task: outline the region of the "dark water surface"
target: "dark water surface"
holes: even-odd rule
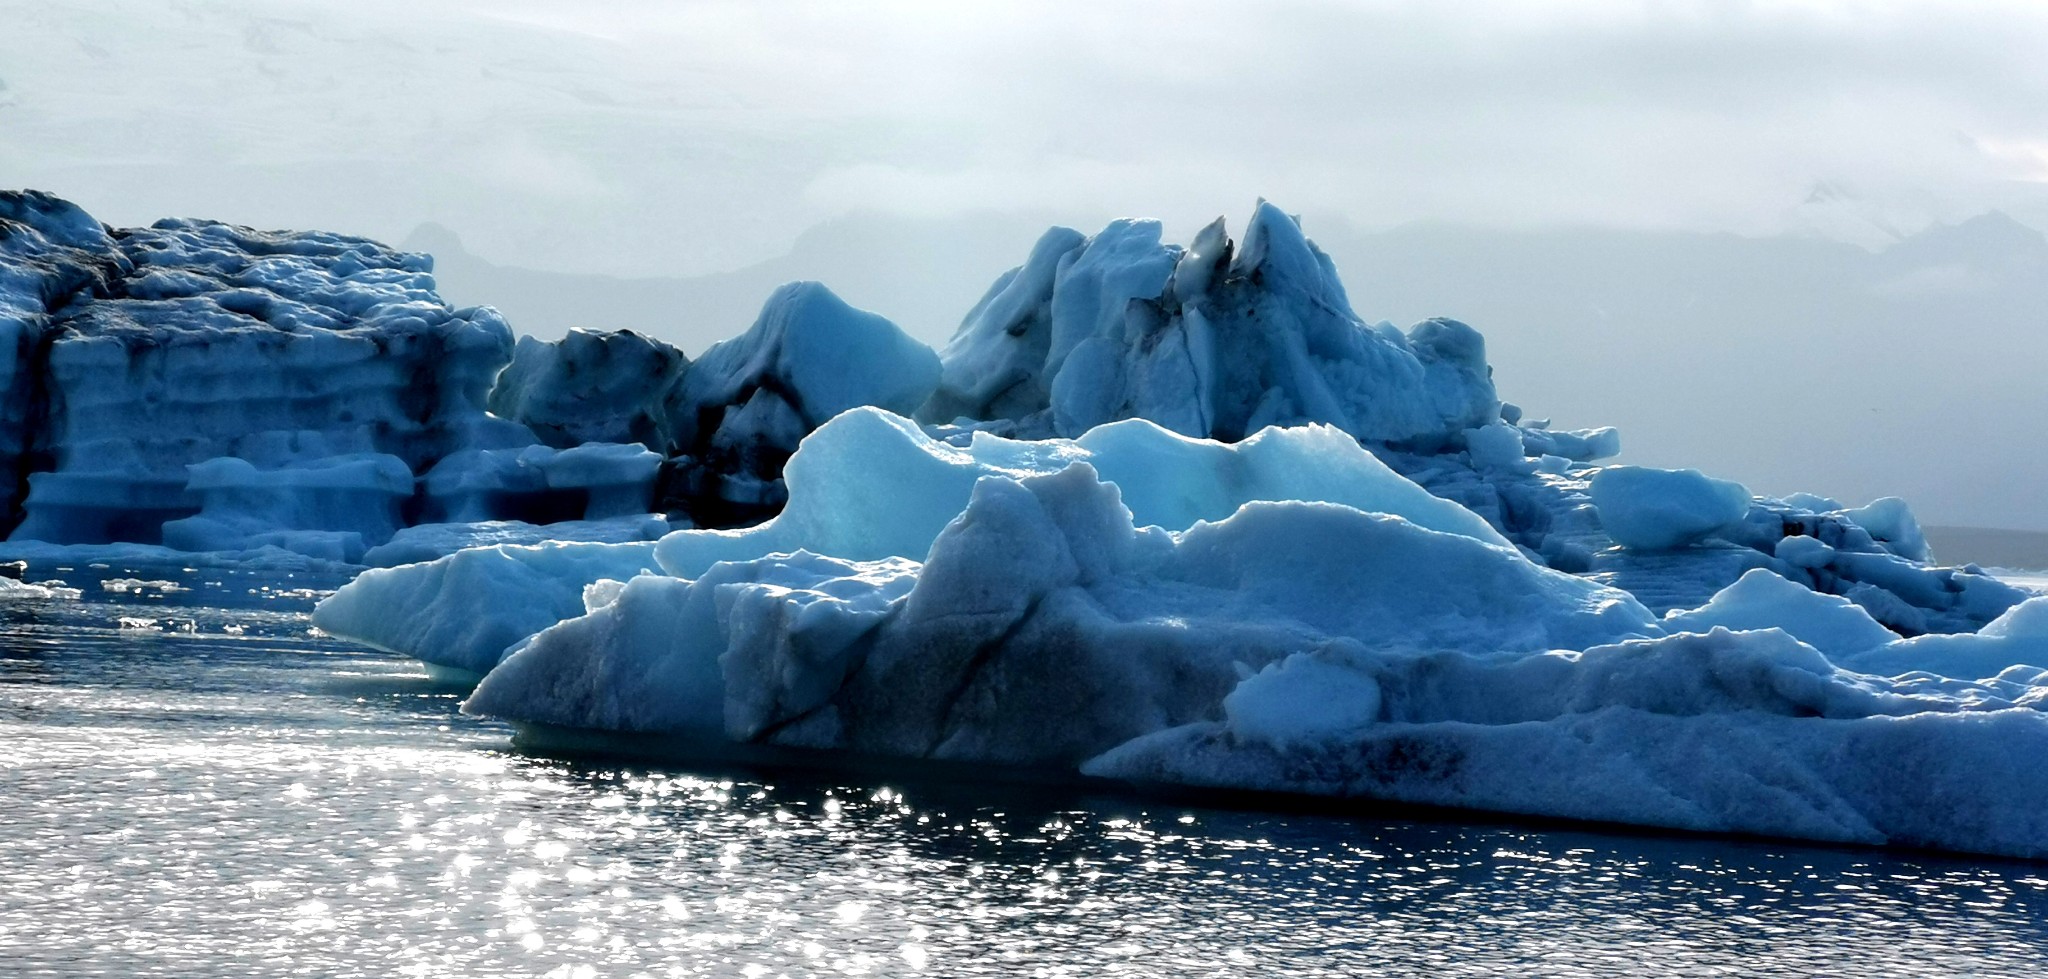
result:
[[[2048,866],[1717,839],[1616,834],[1488,822],[1239,811],[1031,789],[562,762],[510,753],[505,728],[457,714],[458,693],[433,686],[413,663],[317,635],[304,614],[327,581],[228,572],[52,572],[84,590],[81,599],[0,603],[0,974],[145,976],[871,976],[2040,975],[2048,972]],[[188,590],[105,591],[106,576],[168,579]]]

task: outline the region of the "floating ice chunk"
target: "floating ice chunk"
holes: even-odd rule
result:
[[[1626,594],[1532,564],[1514,550],[1346,506],[1319,502],[1250,502],[1226,518],[1177,533],[1136,525],[1117,488],[1080,460],[1053,474],[980,478],[965,509],[932,542],[924,565],[889,559],[867,564],[804,553],[714,564],[694,584],[644,577],[628,582],[614,599],[536,636],[485,680],[469,709],[521,721],[707,733],[713,659],[717,660],[726,736],[881,754],[1043,765],[1067,765],[1145,732],[1216,715],[1244,666],[1257,668],[1305,648],[1344,643],[1402,656],[1452,648],[1491,658],[1659,633],[1657,619]],[[1248,718],[1273,708],[1254,688],[1239,705]],[[1279,691],[1319,668],[1310,664],[1268,681]],[[1345,716],[1334,708],[1321,716],[1332,725]]]
[[[1748,490],[1738,483],[1706,477],[1696,470],[1663,470],[1631,466],[1613,466],[1600,471],[1591,481],[1591,497],[1604,530],[1622,547],[1639,550],[1671,550],[1695,543],[1740,520],[1748,513],[1751,499]]]
[[[1419,525],[1504,548],[1505,540],[1472,511],[1436,497],[1392,471],[1350,437],[1330,428],[1274,429],[1233,445],[1183,438],[1138,419],[1099,428],[1077,441],[1026,442],[979,435],[965,448],[935,441],[914,423],[886,412],[865,408],[843,413],[807,439],[787,468],[793,498],[781,515],[762,525],[742,530],[684,530],[667,535],[655,551],[665,573],[693,579],[721,561],[748,561],[801,549],[851,560],[924,557],[939,533],[966,505],[977,479],[985,475],[1019,476],[1056,471],[1075,461],[1089,461],[1121,487],[1123,498],[1143,522],[1177,529],[1227,517],[1249,500],[1321,500],[1403,517]],[[553,623],[540,610],[580,611],[571,599],[600,577],[631,578],[645,558],[641,547],[621,544],[620,569],[594,559],[560,564],[563,579],[550,587],[545,601],[527,601],[527,594],[554,565],[544,559],[525,560],[501,593],[487,574],[450,575],[442,563],[475,560],[458,555],[414,568],[397,568],[352,582],[332,601],[360,610],[346,615],[327,611],[322,628],[422,658],[453,657],[473,669],[517,639],[494,630],[480,642],[425,641],[440,634],[431,623],[467,621],[480,608],[522,607],[517,623],[534,631]],[[369,591],[406,597],[372,617]],[[425,620],[415,627],[399,623],[410,616]],[[596,554],[585,544],[576,553]]]
[[[465,550],[429,563],[366,571],[314,608],[314,621],[322,630],[414,657],[431,664],[480,675],[496,665],[508,647],[548,625],[583,613],[582,592],[585,585],[607,578],[626,580],[653,568],[653,544],[557,543],[528,547],[503,545]]]
[[[1857,605],[1839,596],[1822,594],[1762,568],[1751,570],[1698,609],[1670,612],[1663,621],[1670,632],[1705,632],[1717,626],[1737,630],[1780,629],[1835,660],[1884,645],[1899,638]]]
[[[31,583],[0,576],[0,602],[28,599],[78,599],[82,594],[80,589],[68,587],[59,582]]]
[[[29,329],[15,337],[12,378],[34,378],[50,411],[36,419],[36,443],[50,458],[51,470],[29,476],[24,519],[11,536],[63,543],[158,542],[165,522],[192,516],[199,502],[187,489],[187,466],[238,458],[260,471],[285,470],[324,456],[380,454],[398,457],[409,471],[423,470],[455,448],[530,444],[531,432],[484,412],[485,392],[511,353],[512,331],[492,309],[451,309],[434,293],[429,260],[356,238],[320,233],[272,233],[203,221],[171,220],[114,234],[84,232],[83,212],[41,195],[0,192],[1,266],[40,270],[31,284],[0,274],[0,307],[36,307],[8,319]],[[360,548],[346,536],[360,530],[304,522],[279,524],[262,540],[344,557]],[[212,547],[255,525],[230,519],[225,526],[190,525],[181,531]]]
[[[100,581],[101,590],[118,594],[145,594],[153,591],[159,594],[169,594],[189,590],[175,581],[126,578],[111,578]]]

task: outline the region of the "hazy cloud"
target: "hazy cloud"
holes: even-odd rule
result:
[[[121,220],[206,211],[260,223],[325,223],[393,237],[428,217],[465,230],[478,251],[532,264],[652,272],[729,268],[780,252],[805,226],[858,209],[932,216],[987,209],[1053,209],[1082,224],[1137,211],[1186,225],[1259,196],[1368,227],[1432,219],[1513,226],[1570,224],[1768,231],[1823,177],[1946,218],[2039,200],[2048,148],[2048,9],[2034,3],[1352,3],[1317,0],[1246,3],[632,2],[592,5],[452,1],[334,5],[278,0],[178,3],[113,0],[88,4],[8,4],[0,67],[15,103],[0,120],[0,176],[69,193]],[[336,176],[334,161],[360,161],[360,181]],[[300,202],[273,212],[256,206],[267,198]],[[292,197],[319,172],[319,195]]]

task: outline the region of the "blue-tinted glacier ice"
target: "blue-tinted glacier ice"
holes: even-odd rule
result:
[[[864,561],[800,552],[713,564],[693,580],[642,576],[595,600],[591,613],[541,632],[486,677],[468,705],[474,711],[547,724],[683,732],[744,741],[781,731],[769,741],[919,758],[1068,766],[1136,735],[1210,714],[1244,668],[1261,666],[1298,649],[1338,645],[1401,651],[1456,649],[1491,658],[1662,633],[1655,616],[1624,593],[1536,565],[1506,546],[1420,526],[1400,516],[1320,501],[1249,502],[1217,521],[1196,521],[1178,533],[1139,523],[1118,489],[1085,460],[1046,475],[984,475],[916,564],[895,555]]]
[[[327,233],[268,233],[194,220],[140,229],[101,227],[73,206],[33,193],[0,194],[0,486],[15,525],[10,554],[50,546],[25,539],[160,542],[213,556],[301,565],[401,564],[360,574],[315,613],[321,627],[480,680],[465,709],[546,727],[656,732],[701,743],[1026,767],[1071,776],[1386,799],[1689,828],[2048,856],[2048,782],[2034,772],[2048,702],[2047,601],[1975,568],[1933,564],[1912,512],[1897,499],[1858,507],[1800,493],[1774,499],[1696,472],[1594,465],[1621,449],[1613,429],[1557,430],[1497,397],[1483,340],[1449,319],[1406,330],[1363,318],[1299,222],[1264,202],[1234,242],[1220,219],[1184,247],[1163,243],[1156,222],[1120,221],[1089,237],[1063,228],[1001,277],[940,354],[878,317],[796,282],[769,296],[752,327],[690,361],[682,352],[627,330],[521,342],[487,309],[452,310],[434,294],[429,258]],[[81,545],[178,560],[152,543]]]
[[[675,525],[753,523],[781,503],[780,465],[806,433],[842,409],[872,404],[907,413],[927,399],[940,377],[937,355],[879,316],[849,307],[819,283],[795,283],[770,295],[753,327],[691,362],[680,350],[630,331],[577,330],[558,341],[521,340],[491,308],[452,309],[435,293],[431,257],[325,232],[267,232],[209,221],[165,220],[147,228],[107,228],[67,201],[32,191],[0,193],[0,463],[0,521],[13,540],[80,545],[135,543],[226,553],[278,546],[331,562],[360,563],[402,530],[423,525],[506,523],[558,525],[557,538],[620,538],[613,521],[661,512]],[[462,540],[463,534],[422,533],[384,556]]]
[[[1449,319],[1425,321],[1404,335],[1390,326],[1370,326],[1354,313],[1332,262],[1305,237],[1297,221],[1268,202],[1258,204],[1241,244],[1230,239],[1220,218],[1186,247],[1164,244],[1155,221],[1118,221],[1092,237],[1056,228],[1038,242],[1026,263],[997,281],[942,352],[944,375],[919,416],[931,421],[1004,422],[1010,431],[1072,437],[1107,422],[1140,416],[1185,435],[1235,440],[1272,425],[1323,423],[1372,441],[1429,446],[1456,444],[1465,430],[1488,424],[1499,412],[1480,334]]]
[[[1130,781],[1362,797],[1661,826],[2048,856],[2047,781],[2032,760],[2048,739],[2048,670],[2009,666],[1969,681],[1970,670],[1889,678],[1840,668],[1798,632],[1840,648],[1849,628],[1827,615],[1868,616],[1849,603],[1804,607],[1760,578],[1727,592],[1700,617],[1744,618],[1749,631],[1655,616],[1625,593],[1546,568],[1513,549],[1332,503],[1257,501],[1178,533],[1138,525],[1114,485],[1081,460],[1051,475],[985,475],[923,559],[854,560],[799,552],[714,564],[695,580],[652,574],[590,588],[585,613],[538,633],[486,676],[464,709],[534,724],[662,732],[713,741],[1066,770]],[[2033,604],[1996,629],[1947,642],[1982,645],[2026,641]]]
[[[720,561],[747,561],[800,549],[847,560],[922,559],[941,530],[964,508],[978,479],[987,475],[1019,476],[1052,472],[1075,462],[1087,461],[1120,486],[1124,499],[1142,522],[1175,530],[1226,517],[1252,500],[1315,500],[1403,516],[1421,526],[1501,546],[1507,542],[1479,516],[1400,477],[1343,432],[1320,426],[1267,430],[1234,445],[1186,438],[1139,418],[1097,428],[1077,440],[1023,441],[976,433],[959,447],[936,439],[906,418],[874,408],[856,408],[837,416],[808,438],[786,467],[791,499],[779,515],[750,529],[681,529],[664,537],[652,553],[663,573],[696,579]],[[584,589],[603,577],[628,578],[647,560],[639,545],[621,545],[617,567],[586,559],[597,550],[581,546],[565,549],[545,603],[533,599],[551,565],[546,545],[520,553],[521,574],[502,583],[492,575],[449,574],[446,568],[477,559],[461,553],[429,565],[365,574],[321,606],[315,617],[322,627],[437,663],[472,670],[487,668],[519,634],[491,649],[448,640],[440,628],[400,626],[384,609],[405,608],[404,618],[464,622],[492,609],[527,624],[543,609],[574,609]]]

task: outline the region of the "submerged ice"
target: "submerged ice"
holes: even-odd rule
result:
[[[1394,800],[1673,827],[2048,857],[2048,781],[2033,762],[2048,744],[2048,602],[1982,570],[1938,566],[1904,503],[1766,497],[1695,471],[1598,465],[1621,450],[1613,429],[1557,430],[1499,399],[1478,331],[1440,318],[1403,330],[1358,316],[1331,263],[1289,215],[1262,201],[1238,241],[1219,219],[1184,247],[1163,242],[1157,222],[1119,220],[1095,235],[1055,228],[994,285],[937,353],[812,282],[777,289],[751,326],[695,358],[637,332],[579,330],[558,341],[519,340],[491,309],[451,309],[434,293],[430,259],[354,238],[184,221],[112,230],[53,196],[0,193],[0,496],[14,555],[85,554],[327,567],[372,565],[315,611],[318,626],[479,681],[464,709],[543,728],[659,733],[691,742],[1008,766],[1131,781]]]

